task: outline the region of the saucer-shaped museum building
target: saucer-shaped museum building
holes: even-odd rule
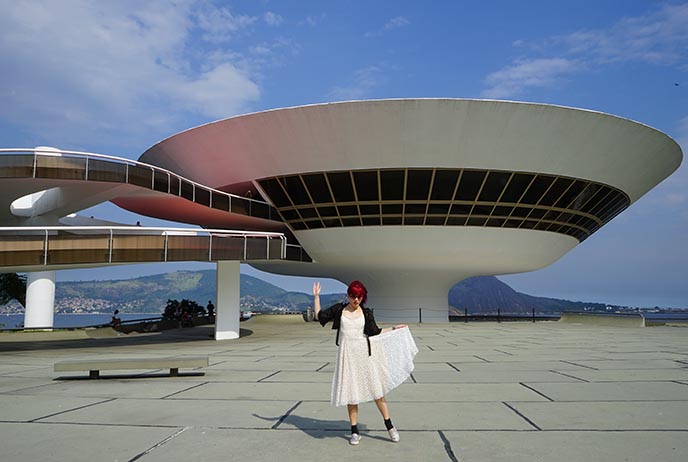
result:
[[[228,118],[182,132],[151,146],[139,159],[215,189],[269,202],[269,212],[250,216],[220,213],[212,203],[200,204],[153,193],[119,197],[114,203],[141,214],[204,226],[284,232],[307,253],[309,261],[275,261],[253,265],[273,273],[334,278],[346,283],[359,278],[370,289],[369,303],[380,321],[417,321],[420,307],[423,321],[448,321],[447,293],[452,285],[469,276],[527,272],[548,266],[591,235],[677,169],[683,159],[680,147],[669,136],[643,124],[603,113],[550,105],[484,100],[440,99],[402,99],[332,103],[273,110]]]

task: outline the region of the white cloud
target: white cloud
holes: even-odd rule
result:
[[[398,16],[393,18],[392,18],[384,24],[382,28],[378,30],[373,32],[369,32],[365,33],[365,37],[377,37],[382,35],[388,31],[406,26],[410,24],[410,21],[406,18],[402,16]]]
[[[368,96],[372,90],[380,84],[382,80],[382,68],[378,66],[370,66],[358,70],[354,72],[352,84],[347,86],[339,86],[332,89],[328,94],[328,98],[335,100],[357,100],[362,99]]]
[[[171,134],[170,130],[186,128],[183,118],[191,116],[197,119],[226,117],[247,110],[260,96],[260,90],[240,53],[218,45],[254,22],[250,16],[235,15],[226,8],[216,8],[207,0],[152,1],[123,0],[108,2],[78,0],[55,2],[47,0],[3,2],[0,18],[0,59],[3,63],[3,71],[0,75],[0,103],[3,107],[0,119],[58,143],[89,143],[109,137],[124,140],[138,137],[148,140]]]
[[[194,15],[197,22],[198,26],[204,33],[203,38],[206,40],[217,43],[230,40],[234,34],[245,28],[253,24],[258,18],[246,15],[234,15],[228,8],[215,6],[211,3],[202,3],[195,11]]]
[[[681,5],[665,5],[658,11],[645,16],[622,19],[608,29],[584,30],[560,37],[554,37],[553,44],[564,46],[564,51],[570,54],[581,54],[596,62],[631,61],[641,61],[658,64],[672,64],[684,62],[688,56],[688,4]]]
[[[391,19],[385,24],[384,28],[385,30],[389,30],[402,27],[407,25],[411,22],[406,18],[402,16],[398,16]]]
[[[300,21],[298,23],[299,26],[307,25],[313,27],[319,24],[325,19],[326,15],[326,14],[322,13],[322,14],[315,16],[311,15]]]
[[[284,20],[282,16],[273,12],[268,11],[264,15],[264,19],[267,24],[271,26],[277,26],[281,24]]]
[[[528,42],[521,40],[515,40],[512,45],[522,53],[530,51],[534,56],[530,57],[521,57],[504,68],[489,75],[486,79],[487,88],[482,94],[487,97],[498,98],[506,98],[515,96],[532,88],[546,86],[559,81],[567,75],[585,68],[591,69],[614,62],[633,61],[676,66],[684,70],[688,70],[688,3],[679,5],[665,5],[649,15],[623,19],[606,29],[582,30],[565,35],[552,37],[540,42]]]
[[[574,61],[558,58],[550,59],[535,59],[518,61],[512,65],[491,74],[486,79],[489,88],[482,92],[482,97],[498,99],[515,96],[522,93],[526,88],[551,86],[580,69],[580,64]]]

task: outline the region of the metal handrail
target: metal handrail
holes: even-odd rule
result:
[[[287,259],[287,238],[282,233],[217,229],[156,227],[124,226],[16,226],[14,227],[0,227],[0,241],[3,234],[10,233],[13,237],[20,233],[25,236],[43,236],[43,265],[48,265],[49,246],[50,238],[61,231],[80,236],[89,235],[101,237],[107,236],[108,240],[107,246],[108,254],[107,260],[101,263],[113,263],[114,239],[121,236],[160,236],[164,238],[163,247],[164,251],[161,262],[168,262],[169,237],[180,236],[186,236],[199,237],[208,236],[208,261],[212,261],[212,237],[231,237],[243,239],[243,260],[248,260],[248,240],[252,238],[262,238],[266,239],[265,259],[271,259],[271,250],[270,241],[277,238],[280,242],[279,259]]]
[[[236,198],[248,202],[247,216],[252,216],[253,203],[260,204],[268,207],[268,219],[281,221],[280,217],[272,213],[273,206],[271,203],[251,198],[240,196],[215,189],[189,179],[171,171],[154,165],[119,157],[95,153],[57,149],[54,151],[26,148],[0,148],[0,155],[17,154],[32,154],[34,157],[32,178],[36,178],[38,166],[38,157],[54,157],[58,155],[65,155],[80,158],[85,158],[86,162],[85,167],[85,180],[89,179],[89,158],[95,158],[125,165],[125,182],[129,183],[129,167],[132,166],[150,168],[153,173],[151,179],[151,190],[155,190],[155,171],[168,175],[168,184],[167,193],[173,194],[170,189],[170,179],[173,177],[179,179],[179,191],[176,195],[181,195],[181,182],[183,181],[192,185],[192,201],[195,201],[196,192],[196,188],[199,187],[215,194],[226,196],[228,200],[229,213],[239,213],[232,211],[232,198]],[[212,207],[212,193],[210,197]]]

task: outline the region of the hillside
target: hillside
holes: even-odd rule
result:
[[[499,308],[503,313],[530,314],[534,308],[536,313],[559,313],[565,310],[582,310],[586,307],[592,307],[596,309],[604,309],[605,304],[601,303],[576,302],[565,300],[533,296],[517,292],[494,276],[482,276],[467,279],[453,286],[449,291],[448,300],[450,311],[454,314],[464,313],[464,309],[468,309],[469,313],[479,313],[483,314],[496,313]]]
[[[204,306],[209,299],[215,301],[216,276],[214,270],[181,271],[123,280],[105,281],[79,281],[61,282],[56,285],[56,312],[61,313],[82,313],[109,312],[119,308],[122,312],[160,314],[168,299],[186,299],[195,301]],[[494,276],[469,278],[457,284],[450,290],[448,298],[451,314],[463,314],[465,307],[471,313],[495,313],[499,307],[503,313],[531,313],[533,308],[539,313],[555,313],[565,310],[579,310],[585,307],[603,308],[604,304],[575,302],[531,296],[517,292]],[[301,311],[312,305],[312,295],[305,293],[287,291],[257,278],[242,274],[240,278],[241,309],[257,311],[293,310]],[[326,294],[321,296],[323,305],[327,306],[344,299],[344,294]],[[23,311],[19,305],[15,303],[0,307],[0,313],[17,313]]]

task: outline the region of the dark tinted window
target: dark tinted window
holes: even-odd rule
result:
[[[359,214],[357,206],[353,205],[354,206],[339,206],[337,207],[340,216],[348,216],[357,215]]]
[[[324,174],[310,174],[306,175],[301,175],[311,196],[316,203],[326,203],[333,202]]]
[[[433,171],[429,170],[409,170],[406,188],[406,200],[427,200],[428,198],[431,180]]]
[[[436,170],[431,195],[431,200],[452,200],[457,181],[459,177],[459,171],[455,170]]]
[[[386,201],[395,200],[402,200],[404,196],[405,178],[405,170],[380,170],[382,200]]]
[[[403,209],[403,205],[401,204],[383,204],[382,207],[382,213],[385,214],[402,214]]]
[[[583,181],[576,180],[561,197],[554,205],[560,208],[567,208],[573,201],[583,190],[586,187],[587,183]]]
[[[503,202],[510,202],[515,203],[519,200],[535,176],[531,174],[525,174],[516,173],[512,177],[503,194],[500,200]]]
[[[276,207],[285,207],[291,205],[289,200],[287,196],[284,192],[278,181],[274,177],[269,179],[259,181],[259,183],[265,192]]]
[[[327,176],[334,195],[335,201],[340,202],[351,202],[355,201],[355,198],[350,176],[349,172],[336,172],[334,173],[328,173]]]
[[[478,200],[481,201],[487,201],[494,202],[500,197],[510,177],[510,173],[504,172],[497,172],[493,171],[488,174]]]
[[[296,205],[301,205],[310,204],[311,201],[301,180],[298,175],[284,177],[283,180],[283,184],[286,190],[292,201]]]
[[[483,182],[486,172],[482,171],[477,171],[465,170],[461,177],[455,199],[457,200],[474,201]]]
[[[541,205],[550,206],[554,205],[554,203],[558,201],[562,195],[569,187],[573,182],[573,180],[565,178],[557,178],[555,182],[553,183],[540,202]]]
[[[550,176],[544,175],[538,175],[533,181],[523,197],[521,202],[528,204],[537,204],[541,197],[547,190],[554,180],[555,178]]]
[[[362,171],[353,173],[356,190],[359,201],[378,201],[378,190],[377,171]]]

